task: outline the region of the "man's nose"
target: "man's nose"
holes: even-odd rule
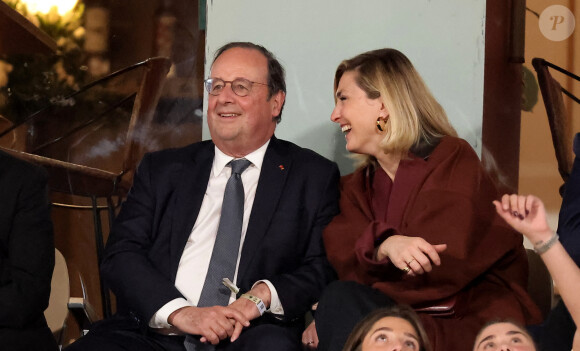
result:
[[[233,91],[232,86],[232,84],[228,82],[217,97],[219,102],[224,103],[233,101],[236,95]]]

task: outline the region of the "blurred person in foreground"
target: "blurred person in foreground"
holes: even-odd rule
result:
[[[45,170],[0,151],[0,349],[10,351],[53,351],[58,349],[56,341],[48,327],[43,313],[48,306],[55,258],[53,228],[50,215],[51,205],[48,199],[47,176]]]
[[[559,235],[551,230],[547,222],[545,207],[540,199],[532,195],[525,196],[515,194],[501,196],[501,201],[494,201],[497,212],[508,224],[528,238],[546,265],[558,289],[563,302],[576,326],[573,340],[563,341],[569,344],[572,341],[572,349],[580,350],[580,335],[577,328],[580,321],[580,277],[580,269],[559,240]],[[555,349],[547,345],[543,345],[546,350]]]
[[[576,155],[570,175],[562,189],[562,202],[559,213],[557,232],[559,236],[559,240],[566,251],[578,267],[580,264],[580,133],[577,133],[574,139],[573,146],[573,150]],[[542,351],[569,351],[572,347],[572,342],[577,329],[573,319],[565,303],[560,299],[542,323],[538,325],[528,326],[528,330],[535,339],[538,349]]]
[[[343,351],[371,351],[390,350],[413,351],[431,351],[430,344],[425,331],[417,315],[410,307],[401,305],[379,309],[372,312],[356,325],[346,342]]]
[[[521,326],[519,323],[508,320],[496,320],[488,323],[483,327],[476,337],[473,351],[536,351],[536,346],[532,337],[526,330],[525,327]]]

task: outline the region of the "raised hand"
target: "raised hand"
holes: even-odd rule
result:
[[[532,195],[506,194],[502,196],[501,201],[493,201],[497,212],[508,224],[528,238],[534,246],[540,245],[550,239],[553,234],[546,220],[546,212],[542,201],[538,198]]]

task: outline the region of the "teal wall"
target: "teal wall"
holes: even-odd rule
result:
[[[206,61],[205,76],[209,76],[209,67],[216,49],[229,41],[250,41],[261,44],[273,52],[286,68],[288,89],[283,119],[276,132],[276,136],[313,149],[338,163],[343,174],[352,171],[352,161],[346,158],[345,142],[338,126],[329,120],[334,103],[332,95],[333,75],[339,62],[364,51],[385,47],[395,48],[406,54],[414,64],[446,111],[458,133],[464,138],[481,154],[481,127],[482,123],[485,26],[485,1],[449,0],[441,1],[419,0],[408,1],[392,0],[367,0],[363,1],[341,0],[242,0],[209,0],[207,4]],[[204,123],[203,139],[209,138],[209,133]]]

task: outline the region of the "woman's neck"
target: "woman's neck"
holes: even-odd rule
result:
[[[380,166],[386,173],[393,182],[402,156],[401,154],[388,154],[383,154],[377,157],[377,161]]]

